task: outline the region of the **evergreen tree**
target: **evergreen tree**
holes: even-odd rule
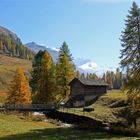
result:
[[[88,72],[86,75],[86,79],[90,79],[90,74]]]
[[[56,74],[58,89],[60,97],[65,98],[69,95],[70,91],[69,82],[74,78],[75,74],[75,67],[72,61],[72,57],[68,48],[68,45],[66,43],[65,41],[60,49],[58,62],[56,68],[57,68],[56,73]]]
[[[3,52],[3,44],[1,40],[0,41],[0,53]]]
[[[90,76],[91,78],[92,79],[97,80],[101,79],[94,73],[89,75],[92,75]]]
[[[130,11],[129,10],[129,15],[127,15],[127,20],[125,20],[125,28],[123,32],[122,31],[122,36],[121,40],[123,49],[121,51],[121,66],[127,71],[129,71],[129,75],[128,80],[125,86],[126,90],[127,88],[128,97],[132,103],[133,111],[136,112],[138,108],[138,104],[140,96],[140,10],[136,3],[134,1],[133,4]],[[136,125],[135,126],[136,128]]]
[[[55,90],[54,67],[52,58],[48,52],[46,51],[39,51],[37,55],[35,57],[35,61],[33,65],[33,69],[31,82],[31,86],[33,90],[34,96],[33,94],[34,100],[32,100],[36,103],[47,103],[55,100],[55,94],[54,96],[55,91],[53,90]]]
[[[35,56],[34,61],[33,59],[33,64],[32,65],[33,69],[31,73],[32,79],[31,77],[30,84],[30,85],[32,89],[32,93],[35,95],[38,91],[38,82],[41,76],[41,69],[43,56],[45,53],[45,51],[41,51],[41,49]]]
[[[121,89],[123,85],[125,77],[123,76],[122,71],[121,73],[118,67],[116,70],[116,73],[115,73],[112,71],[108,71],[105,73],[104,73],[102,78],[100,78],[109,84],[109,89]]]
[[[86,79],[86,77],[84,73],[82,73],[80,77],[82,79]]]
[[[114,84],[114,88],[116,89],[120,89],[122,86],[123,80],[122,75],[122,71],[121,73],[118,67],[116,70]]]
[[[52,69],[53,63],[52,58],[48,52],[46,50],[44,54],[45,55],[43,55],[41,67],[40,75],[38,83],[38,91],[35,98],[36,99],[35,102],[40,103],[47,103],[51,101],[53,101],[54,95],[53,97],[54,86],[52,73]]]
[[[106,73],[104,73],[102,77],[102,81],[103,79],[105,83],[106,81]]]
[[[136,4],[134,1],[131,10],[129,11],[129,15],[127,16],[127,20],[124,21],[126,22],[125,24],[126,26],[123,32],[122,31],[122,36],[121,40],[123,49],[121,51],[121,66],[124,68],[129,69],[130,73],[130,75],[133,75],[133,72],[135,72],[135,70],[139,69],[140,65],[140,10]]]
[[[81,77],[81,75],[80,71],[77,70],[76,73],[76,77],[79,78]]]
[[[109,85],[108,89],[109,87],[109,89],[113,89],[113,86],[112,75],[110,71],[107,71],[106,74],[106,81]]]
[[[7,103],[12,104],[30,104],[31,102],[31,93],[27,78],[26,77],[22,68],[17,68],[13,81],[11,83],[8,96],[7,99]]]
[[[11,56],[22,58],[27,59],[33,59],[34,55],[34,53],[29,49],[20,42],[22,41],[16,41],[13,39],[4,34],[0,34],[0,52],[1,54],[5,54]]]

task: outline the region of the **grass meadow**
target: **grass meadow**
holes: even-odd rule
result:
[[[0,140],[95,140],[99,139],[106,140],[112,139],[110,140],[129,140],[133,139],[133,140],[137,139],[138,140],[138,138],[127,137],[121,136],[110,135],[106,133],[98,133],[91,131],[78,130],[74,128],[71,128],[58,126],[55,124],[49,122],[39,121],[34,121],[31,119],[24,118],[18,115],[10,114],[0,114]]]
[[[79,130],[73,127],[65,127],[60,126],[59,127],[57,123],[52,123],[49,119],[45,118],[45,120],[32,119],[34,118],[30,116],[24,116],[21,114],[13,112],[14,113],[4,112],[0,112],[0,140],[95,140],[99,139],[104,140],[140,140],[140,138],[132,137],[128,137],[117,135],[111,135],[107,133],[99,133],[88,130]],[[126,95],[125,95],[119,91],[113,91],[109,92],[93,105],[91,106],[95,108],[95,112],[91,113],[87,114],[89,113],[84,114],[84,115],[88,115],[94,117],[106,117],[110,116],[111,112],[107,106],[105,106],[105,103],[115,98],[116,99],[126,99]],[[0,96],[0,103],[4,103],[6,95],[6,93],[1,91]],[[82,109],[78,109],[74,112],[78,114],[79,114],[83,115]],[[70,112],[68,113],[75,113],[72,111],[75,111],[72,109],[68,111]],[[67,110],[62,110],[65,111]]]

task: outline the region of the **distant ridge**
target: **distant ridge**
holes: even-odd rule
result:
[[[21,42],[20,38],[18,38],[18,36],[14,33],[8,29],[4,27],[0,26],[0,34],[3,34],[14,40],[16,42]]]
[[[22,43],[19,37],[14,33],[8,29],[4,27],[0,26],[0,54],[6,55],[8,56],[12,56],[25,59],[32,59],[34,57],[34,53],[24,45]]]
[[[77,58],[73,60],[75,61],[74,62],[76,66],[76,69],[80,71],[82,73],[95,73],[99,76],[102,76],[104,72],[105,73],[107,71],[113,71],[116,69],[112,68],[106,68],[98,66],[95,62],[89,59],[83,58]],[[36,53],[40,50],[46,50],[50,53],[52,57],[55,62],[58,60],[59,50],[60,49],[54,48],[50,48],[43,45],[40,45],[34,42],[30,42],[26,44],[27,47],[32,50],[36,52]]]
[[[28,46],[27,47],[37,53],[39,50],[46,50],[50,53],[52,57],[55,62],[58,60],[58,56],[59,50],[55,48],[51,48],[41,45],[38,44],[34,42],[30,42],[24,45]]]

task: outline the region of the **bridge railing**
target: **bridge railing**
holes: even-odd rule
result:
[[[12,110],[49,110],[56,109],[58,106],[55,104],[7,104],[3,107],[5,107],[5,109]]]

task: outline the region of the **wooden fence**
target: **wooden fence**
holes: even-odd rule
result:
[[[4,108],[7,110],[11,110],[24,111],[43,111],[56,110],[58,107],[58,105],[54,104],[7,104],[3,106],[5,107]]]

